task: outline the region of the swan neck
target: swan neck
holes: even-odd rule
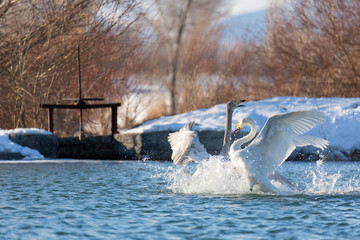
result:
[[[243,121],[244,125],[249,125],[251,128],[250,133],[245,136],[235,141],[231,146],[232,150],[237,150],[241,149],[241,146],[246,143],[250,141],[255,137],[257,132],[257,128],[256,123],[252,120],[248,118],[245,118]]]
[[[234,110],[229,106],[229,102],[227,105],[226,112],[226,124],[224,136],[223,145],[221,152],[221,155],[225,155],[229,152],[231,141],[231,137],[232,119],[233,112]]]

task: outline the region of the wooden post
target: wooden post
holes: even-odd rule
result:
[[[48,131],[53,133],[54,129],[53,128],[53,108],[49,107],[51,108],[48,108]]]
[[[114,139],[114,136],[117,132],[117,106],[113,106],[112,108],[111,106],[112,112],[112,125],[111,129],[112,135],[112,139]]]
[[[80,109],[80,130],[79,128],[80,132],[79,137],[80,141],[84,140],[85,138],[85,136],[83,126],[83,112],[81,107]]]

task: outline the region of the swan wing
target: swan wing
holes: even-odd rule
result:
[[[289,113],[279,114],[269,118],[264,127],[259,134],[249,146],[245,149],[247,153],[253,156],[252,160],[257,163],[252,164],[258,174],[269,176],[276,168],[280,166],[297,146],[313,145],[317,147],[325,147],[328,141],[310,136],[302,135],[306,132],[325,121],[325,117],[323,113],[314,111],[299,111]]]
[[[171,157],[174,163],[174,164],[178,165],[183,166],[187,164],[192,161],[198,162],[203,159],[209,158],[209,155],[204,147],[200,142],[197,132],[193,131],[192,128],[195,122],[191,122],[186,125],[178,131],[173,133],[169,134],[168,138],[172,151],[172,155]]]
[[[322,150],[324,150],[328,145],[329,144],[327,140],[320,138],[315,137],[310,135],[307,135],[303,134],[305,135],[300,135],[295,137],[293,140],[293,144],[297,146],[295,147],[299,147],[311,145],[315,147],[319,148]]]

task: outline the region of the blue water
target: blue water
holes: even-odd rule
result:
[[[198,166],[202,172],[194,177],[195,166],[183,169],[175,167],[169,162],[92,161],[76,162],[67,161],[49,162],[40,161],[34,162],[0,163],[0,239],[6,239],[360,239],[360,163],[318,162],[285,162],[278,171],[299,188],[301,193],[283,188],[285,195],[276,195],[249,191],[229,165],[217,160]]]

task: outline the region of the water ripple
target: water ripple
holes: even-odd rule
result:
[[[303,192],[282,196],[249,192],[243,183],[226,163],[217,164],[204,178],[192,178],[193,169],[176,169],[171,163],[153,162],[81,162],[21,164],[1,164],[0,173],[0,234],[3,239],[185,239],[334,239],[355,239],[360,236],[360,192],[359,187],[360,163],[285,163],[279,171],[285,176],[302,188]]]

